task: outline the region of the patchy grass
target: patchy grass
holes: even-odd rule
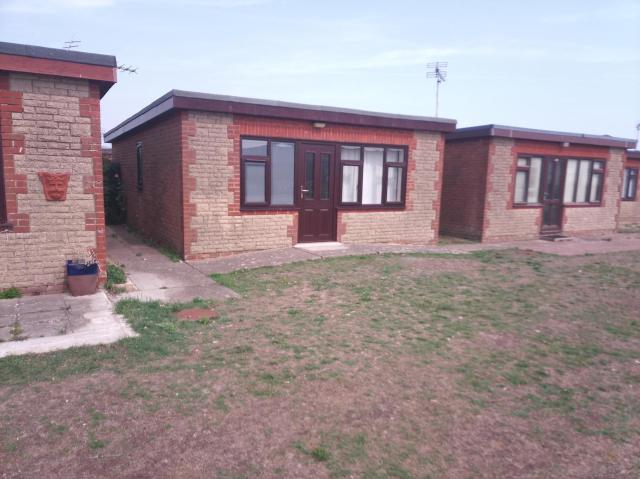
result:
[[[116,308],[140,335],[112,345],[0,360],[0,451],[7,472],[35,473],[56,462],[67,475],[91,474],[86,467],[117,469],[120,475],[193,476],[206,469],[212,477],[352,477],[375,478],[471,477],[634,477],[640,475],[640,287],[640,252],[566,258],[521,251],[485,251],[464,255],[382,255],[345,257],[214,275],[213,279],[241,293],[241,298],[214,305],[218,317],[207,322],[178,322],[174,311],[203,304],[171,305],[124,300]],[[32,404],[40,404],[34,417]]]
[[[20,298],[22,295],[19,289],[15,287],[10,287],[12,288],[5,289],[0,291],[0,300],[5,299],[11,299]]]

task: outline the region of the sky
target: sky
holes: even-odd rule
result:
[[[177,89],[416,115],[433,116],[435,112],[435,81],[426,78],[427,62],[448,61],[448,77],[440,91],[440,117],[457,119],[460,127],[492,123],[505,125],[635,138],[640,120],[640,0],[471,1],[341,0],[0,0],[0,40],[59,48],[68,40],[81,40],[81,51],[116,55],[118,63],[138,67],[138,74],[119,73],[117,82],[102,100],[102,130],[106,131],[171,89]]]

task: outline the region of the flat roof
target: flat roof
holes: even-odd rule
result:
[[[417,130],[451,132],[455,130],[456,120],[448,119],[394,114],[361,110],[269,100],[202,93],[178,90],[172,90],[150,104],[112,129],[105,133],[105,141],[110,142],[138,128],[160,116],[174,109],[194,110],[275,118],[290,119],[339,124]]]
[[[609,135],[596,135],[533,129],[491,124],[472,127],[460,128],[454,132],[447,134],[446,139],[451,140],[465,139],[487,137],[501,137],[527,140],[581,144],[587,145],[626,148],[624,149],[636,147],[636,141],[632,139],[613,137]]]
[[[627,151],[627,158],[636,160],[640,160],[640,150],[636,150],[630,149],[628,150]]]
[[[4,42],[0,42],[0,71],[17,72],[41,75],[90,80],[98,83],[101,98],[117,80],[117,64],[115,56],[90,53],[64,49],[59,49],[37,46]]]
[[[90,53],[68,49],[60,49],[38,46],[5,42],[0,42],[0,54],[14,55],[26,57],[62,61],[92,65],[111,67],[117,67],[116,56],[109,55]]]

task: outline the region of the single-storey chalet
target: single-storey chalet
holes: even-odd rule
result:
[[[121,165],[123,186],[127,201],[127,222],[135,230],[176,251],[186,259],[199,259],[243,251],[291,246],[299,242],[337,241],[350,242],[401,242],[426,244],[437,242],[444,134],[455,130],[455,120],[398,115],[188,92],[174,90],[163,96],[107,133],[104,140],[113,144],[113,161]]]
[[[111,56],[0,42],[0,290],[14,286],[31,293],[63,291],[65,276],[65,260],[72,258],[77,251],[94,249],[104,275],[106,260],[101,155],[100,99],[116,81],[116,58]]]
[[[492,125],[459,129],[447,135],[446,141],[440,233],[485,241],[517,240],[564,234],[611,233],[617,230],[623,172],[626,149],[635,145],[635,141],[607,136],[586,135]]]
[[[638,194],[638,178],[640,170],[640,150],[628,150],[626,156],[623,175],[621,194],[620,216],[619,221],[621,226],[630,226],[628,225],[640,226],[640,197]]]

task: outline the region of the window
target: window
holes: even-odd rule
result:
[[[624,200],[628,200],[632,201],[636,199],[638,176],[638,169],[632,168],[625,168],[624,172],[623,183],[623,188],[621,194],[621,198]]]
[[[401,148],[368,147],[345,145],[340,148],[341,178],[341,204],[346,205],[383,206],[401,205],[403,201],[403,192],[406,166],[405,159],[405,150]]]
[[[137,180],[136,185],[137,191],[142,192],[143,190],[143,162],[142,151],[143,147],[142,142],[138,142],[136,146],[136,160],[137,176]]]
[[[518,158],[517,163],[514,194],[514,203],[519,204],[540,204],[540,186],[542,163],[542,158],[538,157],[531,157],[529,158]]]
[[[597,160],[588,160],[568,159],[566,165],[566,173],[563,199],[564,203],[600,204],[601,200],[604,172],[604,162]]]
[[[244,206],[288,207],[294,205],[294,195],[295,143],[261,139],[241,139],[242,172],[242,202]]]

